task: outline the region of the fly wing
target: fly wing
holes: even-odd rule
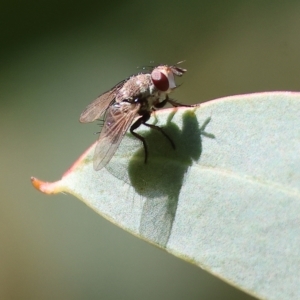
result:
[[[116,92],[123,86],[126,80],[123,80],[115,86],[110,90],[102,94],[86,107],[85,109],[81,114],[79,119],[81,123],[87,123],[92,122],[97,119],[101,117],[101,116],[109,106],[116,96]]]
[[[101,131],[99,138],[98,143],[95,150],[93,164],[95,170],[99,170],[105,166],[110,160],[116,151],[123,137],[136,116],[140,107],[140,104],[131,104],[127,102],[122,102],[111,106],[108,109],[104,125]]]

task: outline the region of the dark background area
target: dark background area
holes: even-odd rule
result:
[[[137,67],[147,65],[151,62],[172,64],[184,59],[188,72],[182,79],[183,84],[173,95],[177,100],[187,103],[197,103],[220,97],[244,93],[278,90],[299,90],[300,60],[300,1],[136,1],[42,1],[15,1],[0,1],[0,39],[0,102],[1,171],[0,232],[0,299],[237,299],[248,299],[252,298],[196,267],[166,253],[132,236],[108,222],[70,195],[46,196],[34,190],[30,182],[30,175],[49,181],[60,179],[61,175],[72,163],[96,138],[92,133],[99,130],[95,124],[83,125],[78,122],[79,115],[86,105],[97,96],[131,74],[138,72]]]

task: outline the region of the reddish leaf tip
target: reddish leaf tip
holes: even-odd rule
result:
[[[62,191],[62,187],[60,185],[60,181],[54,182],[53,183],[47,182],[42,181],[34,177],[31,177],[31,181],[33,186],[38,190],[43,193],[48,194],[54,194],[58,193]]]

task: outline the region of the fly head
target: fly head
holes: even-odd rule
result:
[[[177,76],[182,76],[187,70],[176,66],[172,66],[162,65],[164,66],[159,66],[153,69],[151,73],[151,78],[154,85],[158,90],[165,93],[169,93],[174,89],[176,88],[175,80],[174,78],[174,74]]]

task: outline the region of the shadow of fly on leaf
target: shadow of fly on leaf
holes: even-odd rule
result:
[[[143,133],[147,141],[151,156],[148,164],[144,164],[143,148],[139,147],[137,141],[129,135],[125,135],[126,142],[122,143],[115,157],[106,167],[107,171],[117,178],[129,185],[128,193],[125,197],[132,201],[137,195],[139,200],[135,203],[142,203],[142,214],[139,231],[142,235],[151,239],[163,247],[168,241],[172,229],[173,223],[176,213],[180,192],[189,168],[194,162],[200,160],[203,148],[202,145],[202,137],[215,138],[214,135],[205,131],[211,119],[209,116],[200,127],[193,108],[184,112],[182,116],[182,124],[181,129],[172,119],[174,114],[172,112],[163,128],[170,137],[176,141],[176,151],[172,149],[167,140],[162,137],[157,131],[149,130]],[[127,156],[122,153],[127,152]]]

